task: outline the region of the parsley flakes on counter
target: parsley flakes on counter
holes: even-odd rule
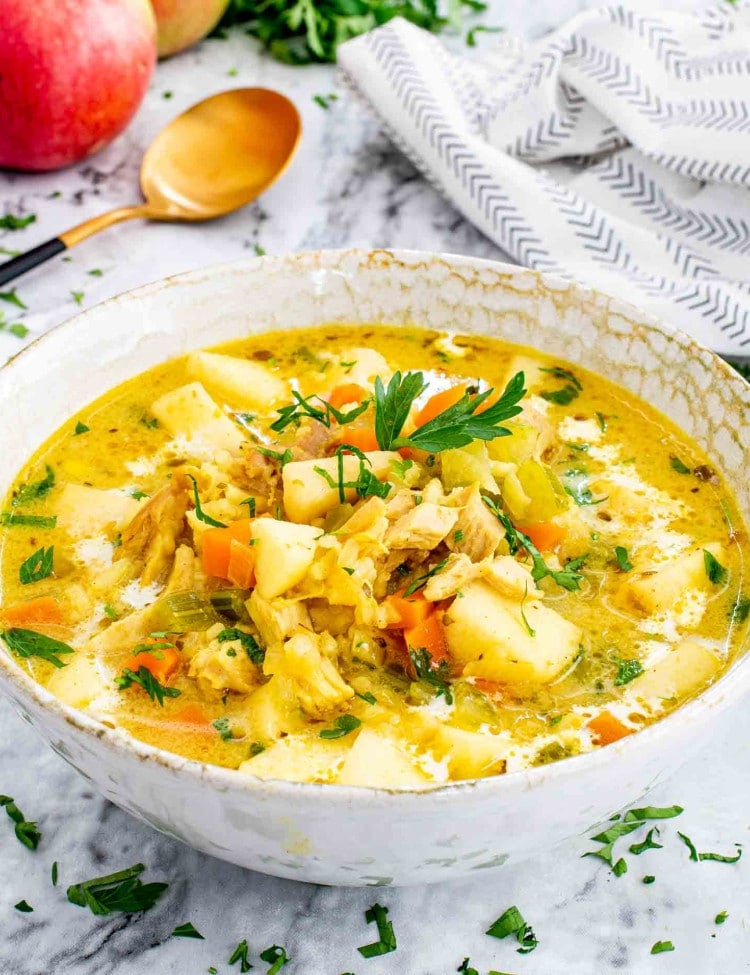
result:
[[[528,954],[538,946],[538,941],[531,926],[527,924],[517,906],[511,906],[487,929],[486,934],[499,939],[503,939],[511,935],[515,935],[520,947],[516,949],[519,954]]]
[[[24,815],[15,803],[12,797],[5,795],[0,795],[0,807],[4,807],[8,816],[14,822],[14,831],[17,838],[24,846],[33,851],[37,849],[42,836],[37,827],[36,822],[27,821]]]
[[[69,886],[67,890],[67,899],[71,903],[81,907],[88,907],[94,915],[100,916],[120,912],[128,913],[148,910],[153,906],[168,888],[168,883],[154,883],[144,884],[139,877],[146,869],[144,865],[139,863],[131,867],[105,876],[94,878]]]
[[[372,958],[396,951],[397,944],[392,922],[387,919],[388,909],[377,903],[365,911],[365,919],[368,924],[375,922],[379,937],[378,941],[358,948],[359,953],[365,958]]]

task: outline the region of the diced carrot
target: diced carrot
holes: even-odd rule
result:
[[[246,518],[234,522],[227,527],[231,538],[248,546],[252,538],[252,527],[254,519]]]
[[[209,528],[201,535],[202,555],[202,563],[203,571],[208,575],[226,579],[228,575],[230,552],[230,547],[232,540],[232,536],[227,528]]]
[[[633,729],[629,728],[624,724],[609,711],[603,711],[587,723],[587,726],[592,732],[596,738],[599,745],[608,745],[632,733]]]
[[[42,624],[55,624],[59,625],[64,623],[63,613],[56,598],[49,596],[35,598],[25,602],[12,605],[0,609],[0,619],[6,627],[24,627]]]
[[[417,427],[422,426],[447,409],[459,402],[466,392],[466,386],[458,385],[437,393],[430,397],[422,408],[417,414],[415,418],[415,423]]]
[[[230,541],[230,550],[227,577],[234,585],[242,589],[249,589],[255,585],[255,556],[254,549],[248,544],[244,544],[233,538]]]
[[[171,717],[172,722],[204,728],[209,725],[209,721],[202,707],[195,701],[184,706],[178,711],[174,713]]]
[[[173,647],[164,647],[158,646],[160,641],[156,639],[144,642],[154,642],[158,648],[153,652],[143,651],[128,658],[122,666],[136,673],[140,667],[145,667],[163,685],[180,667],[182,660],[181,652]]]
[[[545,522],[537,522],[520,528],[531,540],[540,551],[552,551],[558,546],[565,536],[566,533],[564,528],[555,522],[551,521]]]
[[[347,425],[341,429],[340,438],[340,442],[344,444],[349,444],[357,448],[363,452],[380,450],[374,428],[364,427],[356,428]]]
[[[202,567],[206,574],[229,580],[232,545],[233,541],[248,547],[252,537],[252,519],[241,519],[227,527],[221,528],[208,528],[203,534],[201,539],[202,547]]]
[[[371,394],[361,385],[354,383],[346,383],[337,386],[332,390],[327,400],[334,409],[341,409],[345,404],[360,403]]]
[[[437,665],[448,659],[448,648],[444,625],[439,615],[433,612],[415,625],[404,628],[404,637],[408,648],[416,651],[424,649],[429,653],[432,663]]]
[[[386,597],[385,603],[390,616],[394,617],[396,622],[389,624],[388,628],[400,629],[414,627],[424,620],[433,610],[432,604],[427,601],[420,590],[408,596],[404,595],[405,589]]]

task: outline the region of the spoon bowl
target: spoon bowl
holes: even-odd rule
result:
[[[135,218],[163,221],[205,221],[229,214],[256,199],[287,169],[300,141],[302,128],[300,116],[292,102],[279,92],[263,88],[240,88],[210,96],[173,119],[159,134],[143,156],[140,179],[144,202],[133,206],[119,208],[97,216],[0,265],[0,285],[7,283],[54,256],[113,224]]]
[[[295,105],[279,92],[262,88],[246,88],[219,93],[200,102],[177,117],[158,135],[145,154],[141,169],[141,187],[150,219],[199,221],[213,219],[241,208],[261,195],[288,167],[301,137],[301,121]]]

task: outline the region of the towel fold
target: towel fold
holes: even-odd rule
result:
[[[750,356],[750,2],[722,3],[692,12],[644,12],[621,5],[586,11],[552,34],[527,46],[506,36],[480,62],[454,56],[433,36],[399,18],[339,47],[339,63],[348,84],[373,108],[390,137],[463,214],[518,263],[579,281],[643,307],[724,355]]]

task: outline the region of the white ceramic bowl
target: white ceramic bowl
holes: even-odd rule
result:
[[[0,490],[4,495],[25,460],[64,420],[116,384],[174,355],[264,330],[308,326],[332,321],[405,323],[491,335],[540,348],[606,375],[660,408],[706,449],[728,476],[746,518],[750,521],[750,449],[746,432],[750,415],[750,387],[712,353],[631,307],[585,289],[516,267],[459,257],[411,253],[345,251],[262,258],[186,274],[128,293],[83,313],[34,343],[0,371],[1,457]],[[422,791],[373,789],[256,780],[232,771],[197,763],[142,743],[64,705],[28,677],[11,657],[0,651],[0,683],[19,711],[54,749],[113,802],[162,831],[208,853],[256,870],[307,881],[351,885],[427,883],[493,868],[583,833],[638,797],[680,762],[695,736],[750,690],[750,654],[700,697],[659,723],[604,749],[549,765],[503,776],[449,784]]]

